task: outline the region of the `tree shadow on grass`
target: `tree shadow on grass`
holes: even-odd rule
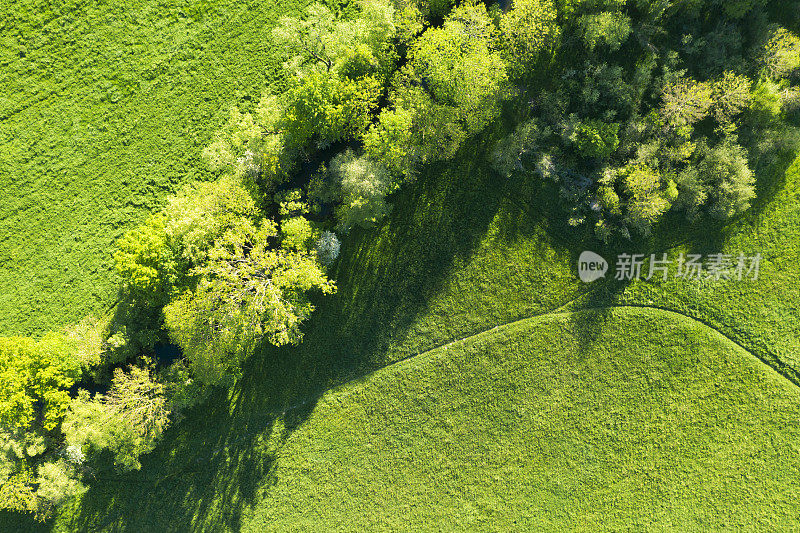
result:
[[[158,448],[142,458],[142,470],[126,474],[103,473],[93,484],[79,506],[65,510],[63,519],[73,531],[238,531],[243,511],[256,500],[260,488],[276,482],[271,473],[283,444],[312,413],[317,400],[326,390],[395,360],[386,352],[392,341],[403,336],[405,331],[426,308],[428,300],[439,291],[457,257],[468,258],[494,218],[505,194],[505,185],[486,167],[475,162],[486,159],[474,154],[447,165],[433,165],[414,182],[395,195],[393,212],[381,226],[372,230],[355,230],[344,240],[343,253],[331,274],[339,286],[337,295],[317,299],[317,309],[308,324],[302,345],[280,349],[266,345],[245,363],[243,376],[230,391],[218,390],[207,402],[188,411],[184,419],[166,432]]]

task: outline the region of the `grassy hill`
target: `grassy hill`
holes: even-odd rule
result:
[[[518,321],[400,362],[324,394],[308,416],[303,404],[256,418],[224,436],[214,434],[225,417],[220,411],[195,413],[169,446],[175,451],[157,458],[162,466],[182,466],[168,476],[156,475],[156,459],[140,475],[97,484],[84,502],[58,521],[55,531],[94,530],[137,531],[200,530],[204,531],[458,530],[505,531],[512,529],[579,530],[620,529],[785,529],[797,526],[800,465],[797,452],[800,391],[794,385],[717,332],[686,317],[655,309],[624,308],[556,313]],[[242,396],[232,403],[228,420],[239,418],[241,402],[253,401]]]

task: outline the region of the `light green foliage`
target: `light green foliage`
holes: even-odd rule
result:
[[[581,28],[582,36],[586,45],[589,50],[593,50],[599,45],[603,45],[612,51],[618,50],[627,39],[631,32],[631,18],[623,13],[607,12],[598,13],[583,15],[578,22]]]
[[[164,393],[164,386],[154,379],[149,369],[130,366],[128,373],[119,368],[114,371],[111,388],[105,396],[98,395],[91,399],[86,391],[81,390],[77,398],[73,400],[62,428],[67,443],[88,453],[97,453],[108,448],[114,455],[115,465],[124,470],[140,469],[139,456],[152,450],[169,421],[169,408]]]
[[[712,95],[713,103],[712,112],[723,131],[731,131],[736,128],[733,122],[737,115],[749,107],[752,101],[751,88],[752,83],[748,78],[728,71],[719,79],[712,83]]]
[[[429,29],[419,38],[412,48],[410,65],[414,77],[426,85],[437,103],[455,107],[468,135],[478,132],[499,113],[499,104],[508,92],[506,66],[497,49],[497,32],[482,4],[465,3],[449,14],[442,28]]]
[[[263,338],[276,345],[296,344],[303,338],[299,327],[314,309],[306,294],[313,288],[329,294],[336,286],[325,278],[312,252],[274,249],[272,245],[278,234],[275,223],[265,219],[257,228],[249,223],[230,229],[217,239],[206,263],[194,271],[201,277],[197,287],[170,303],[164,310],[166,326],[173,340],[180,345],[188,359],[193,374],[205,384],[214,384],[239,373],[239,365]]]
[[[750,110],[755,121],[763,124],[767,124],[774,121],[780,116],[782,109],[782,102],[779,85],[775,82],[768,79],[762,79],[754,87],[752,93],[752,99],[750,105]]]
[[[388,154],[387,165],[394,170],[408,175],[417,164],[452,158],[465,139],[481,131],[499,115],[501,102],[510,94],[507,70],[498,48],[498,33],[483,5],[469,2],[451,11],[441,28],[428,28],[413,44],[409,53],[409,62],[395,78],[390,96],[391,111],[382,113],[380,123],[368,133],[365,143],[367,152],[373,155]]]
[[[82,368],[87,369],[99,363],[105,347],[105,326],[101,321],[92,317],[86,317],[74,325],[66,326],[65,331],[67,340],[72,346],[71,357],[78,362]]]
[[[384,109],[380,114],[378,123],[372,126],[364,137],[364,150],[372,159],[381,161],[397,175],[409,175],[413,170],[414,156],[420,155],[415,153],[413,128],[414,122],[414,113],[407,109],[399,108],[395,110]]]
[[[632,196],[627,203],[626,222],[633,228],[643,235],[649,235],[653,226],[670,207],[672,202],[675,198],[668,184],[664,184],[662,179],[657,171],[649,167],[641,165],[636,165],[623,169],[621,176],[625,191]]]
[[[390,2],[379,0],[363,0],[359,2],[360,12],[354,18],[337,18],[329,8],[316,2],[308,7],[304,18],[282,17],[278,26],[272,31],[273,39],[288,59],[283,67],[303,78],[314,72],[336,73],[353,78],[371,74],[385,77],[393,65],[394,58],[391,42],[395,35],[394,8]],[[367,68],[356,68],[358,64]]]
[[[398,0],[400,4],[404,4],[407,2],[412,5],[417,9],[428,19],[435,19],[445,17],[450,11],[453,6],[457,3],[456,0]]]
[[[278,204],[280,217],[286,217],[296,215],[307,214],[309,210],[308,204],[303,198],[302,190],[298,189],[291,189],[274,194],[274,202]]]
[[[703,179],[695,165],[690,165],[676,175],[676,183],[678,190],[678,195],[674,204],[674,208],[685,212],[689,221],[695,221],[701,213],[701,209],[708,197],[708,191]]]
[[[48,333],[38,341],[24,337],[0,337],[0,424],[8,428],[29,428],[39,416],[43,428],[49,431],[56,427],[65,413],[70,399],[67,391],[80,376],[81,361],[71,353],[74,346],[63,334]]]
[[[406,51],[408,46],[425,28],[426,22],[422,13],[418,6],[412,3],[402,0],[397,2],[398,6],[395,13],[395,25],[397,38],[402,52]]]
[[[315,232],[311,224],[305,217],[300,216],[296,216],[283,220],[280,228],[282,236],[282,247],[286,249],[300,251],[306,251],[310,249],[310,246],[315,237]]]
[[[734,142],[728,140],[707,151],[698,164],[698,173],[709,188],[708,210],[712,217],[726,219],[741,213],[749,207],[751,201],[755,196],[755,178],[748,164],[747,155],[743,148]]]
[[[568,20],[574,17],[574,16],[590,12],[605,11],[620,11],[629,0],[557,0],[557,4],[559,11],[563,13]]]
[[[560,29],[556,22],[556,9],[553,0],[518,0],[513,3],[513,8],[503,14],[500,23],[503,56],[509,68],[509,72],[516,78],[530,73],[530,68],[543,52],[555,44],[560,33]]]
[[[49,505],[55,507],[59,506],[69,499],[81,494],[86,488],[76,477],[74,470],[66,461],[62,460],[44,463],[39,466],[37,470],[38,475],[36,479],[38,486],[36,490],[36,496]]]
[[[284,122],[285,132],[293,146],[304,146],[310,139],[316,139],[322,145],[358,136],[365,131],[370,123],[370,113],[376,109],[382,88],[380,81],[376,77],[366,76],[355,80],[332,73],[324,73],[315,71],[296,81],[284,97],[287,101]]]
[[[777,80],[788,76],[800,67],[800,38],[784,28],[773,26],[770,30],[768,37],[759,57],[759,64],[761,68],[761,73],[767,77]]]
[[[165,219],[164,226],[168,241],[177,248],[180,258],[195,265],[204,261],[213,242],[229,228],[238,224],[241,219],[256,217],[259,211],[252,196],[242,183],[234,177],[225,176],[219,180],[200,184],[193,187],[188,187],[169,200],[163,211]]]
[[[349,149],[332,160],[330,170],[335,179],[340,184],[342,203],[337,209],[339,224],[342,228],[347,229],[353,226],[370,227],[383,218],[389,212],[389,207],[385,201],[385,196],[389,192],[390,180],[389,172],[382,164],[366,157],[358,157]]]
[[[612,186],[608,185],[599,186],[597,193],[597,198],[604,210],[612,215],[619,215],[621,211],[621,207],[620,198]]]
[[[284,67],[295,76],[289,90],[281,98],[286,111],[279,121],[289,147],[304,147],[312,138],[322,145],[337,141],[360,136],[370,123],[370,113],[375,110],[384,84],[396,61],[396,55],[392,41],[395,35],[394,9],[390,3],[374,0],[361,2],[359,15],[353,19],[336,19],[330,9],[319,4],[311,4],[304,19],[285,17],[273,32],[274,42],[291,58]]]
[[[708,83],[700,82],[684,77],[664,88],[662,95],[663,103],[661,113],[666,123],[679,132],[684,132],[694,124],[707,116],[711,109],[713,102],[712,98],[713,94],[712,88]]]
[[[617,148],[619,144],[619,139],[618,134],[620,125],[617,123],[607,123],[597,120],[589,120],[578,125],[575,132],[575,142],[579,153],[586,157],[590,157],[602,159],[608,158]]]
[[[0,487],[0,508],[23,513],[36,513],[38,519],[45,518],[39,512],[40,506],[40,502],[36,495],[32,477],[30,473],[26,471],[15,474],[4,481]]]
[[[163,299],[167,295],[171,285],[175,281],[176,271],[175,259],[171,249],[168,244],[163,215],[154,215],[146,223],[127,232],[116,244],[117,250],[114,255],[117,272],[122,279],[125,288],[136,293],[147,295],[156,301]]]

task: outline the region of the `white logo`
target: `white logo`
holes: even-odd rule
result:
[[[587,283],[592,282],[604,276],[608,269],[608,263],[603,257],[591,251],[584,251],[579,255],[578,266],[578,273],[580,280]]]

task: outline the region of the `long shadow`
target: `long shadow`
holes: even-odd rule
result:
[[[343,254],[330,273],[339,286],[337,295],[317,299],[317,309],[307,325],[303,344],[288,348],[265,346],[246,362],[242,378],[230,391],[218,390],[206,403],[187,412],[185,418],[167,431],[160,446],[142,458],[142,470],[122,475],[111,472],[101,473],[79,505],[63,513],[72,531],[239,531],[242,510],[254,502],[261,488],[277,481],[270,474],[284,442],[312,414],[317,399],[329,388],[393,361],[386,351],[393,339],[401,337],[440,289],[457,257],[467,258],[484,235],[506,196],[506,186],[483,164],[479,146],[467,146],[462,154],[471,154],[446,165],[434,165],[393,197],[393,211],[383,225],[371,230],[354,230],[344,241]]]

